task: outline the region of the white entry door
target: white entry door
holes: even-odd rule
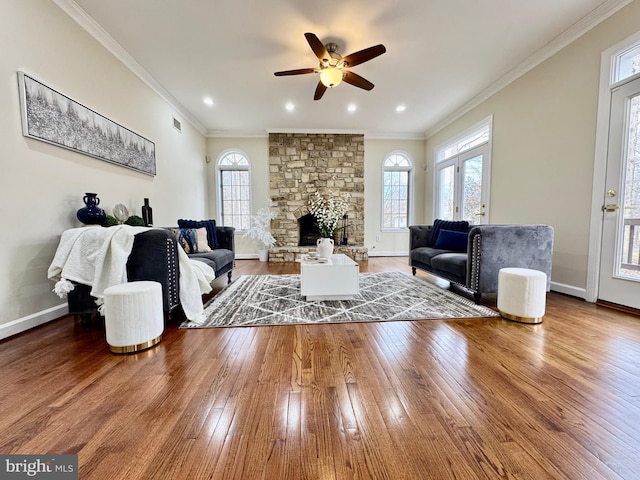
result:
[[[640,78],[618,87],[611,93],[611,104],[606,179],[603,200],[603,225],[598,297],[601,300],[633,308],[640,309],[640,124]]]

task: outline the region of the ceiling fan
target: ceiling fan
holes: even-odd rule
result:
[[[338,46],[334,43],[323,44],[314,33],[305,33],[306,39],[319,61],[319,67],[275,72],[274,76],[285,76],[315,73],[320,73],[320,78],[314,96],[314,100],[319,100],[328,88],[335,87],[343,81],[360,88],[370,90],[374,88],[374,84],[347,69],[370,60],[386,52],[386,48],[381,44],[370,47],[343,57],[337,52]]]

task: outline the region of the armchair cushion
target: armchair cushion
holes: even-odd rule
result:
[[[196,233],[195,229],[185,228],[170,229],[175,236],[178,243],[188,255],[189,254],[198,252],[198,245]]]
[[[434,248],[459,252],[467,252],[468,235],[469,236],[467,231],[456,231],[441,229],[434,246]]]
[[[196,234],[196,240],[198,244],[198,252],[208,252],[212,250],[210,246],[209,246],[207,230],[203,227],[194,229]]]
[[[431,259],[431,265],[435,272],[439,272],[444,273],[443,277],[455,280],[455,279],[464,278],[466,274],[467,264],[468,257],[466,253],[444,253]]]
[[[211,249],[215,249],[220,248],[219,243],[217,238],[216,221],[214,220],[201,220],[197,221],[193,220],[179,219],[177,223],[179,228],[206,228],[208,244]]]
[[[430,267],[432,263],[432,259],[437,256],[443,254],[448,253],[448,250],[438,249],[433,248],[429,247],[418,247],[410,251],[410,260],[413,262],[418,262],[426,265]]]
[[[234,252],[226,249],[214,249],[206,253],[197,253],[189,255],[190,259],[203,262],[210,266],[217,274],[222,271],[225,266],[234,264]]]
[[[469,223],[466,221],[447,221],[439,219],[436,219],[433,224],[428,241],[427,246],[434,247],[436,243],[441,230],[444,229],[452,231],[467,232],[469,229]]]

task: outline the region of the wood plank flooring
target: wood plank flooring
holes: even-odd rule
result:
[[[0,342],[0,453],[78,453],[81,480],[124,479],[435,479],[640,479],[640,317],[550,292],[543,324],[525,325],[498,319],[438,320],[352,324],[178,330],[179,321],[171,322],[157,348],[131,356],[110,354],[99,322],[87,331],[72,315]],[[298,265],[239,260],[233,278],[242,274],[297,273]],[[361,265],[361,271],[410,271],[406,258],[373,258]]]

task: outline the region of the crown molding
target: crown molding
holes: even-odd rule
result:
[[[332,129],[303,129],[272,128],[267,130],[267,133],[280,133],[303,134],[333,134],[356,135],[363,135],[365,139],[386,140],[426,140],[425,134],[419,133],[382,132],[371,132],[364,130]]]
[[[425,138],[429,138],[519,78],[570,44],[602,22],[635,0],[608,0],[585,16],[543,47],[500,78],[484,90],[433,126],[425,132]]]
[[[280,133],[301,134],[305,135],[310,134],[333,134],[356,135],[364,135],[365,139],[370,140],[415,140],[422,141],[426,140],[425,134],[419,133],[380,132],[369,132],[362,130],[324,129],[304,129],[298,128],[294,129],[280,128],[272,128],[265,130],[249,130],[245,131],[239,130],[208,130],[206,134],[206,138],[267,138],[270,133]]]
[[[261,130],[207,130],[206,135],[207,138],[268,138],[268,131],[259,129]]]
[[[206,130],[202,124],[176,99],[143,67],[91,17],[73,0],[53,0],[54,3],[85,30],[146,84],[168,104],[177,111],[197,130],[203,135],[206,135]]]
[[[302,134],[340,134],[363,135],[367,134],[365,130],[332,129],[316,129],[294,128],[268,128],[266,133],[279,133]]]
[[[423,141],[427,138],[424,133],[411,133],[389,132],[367,132],[365,135],[365,139],[376,140],[414,140]]]

